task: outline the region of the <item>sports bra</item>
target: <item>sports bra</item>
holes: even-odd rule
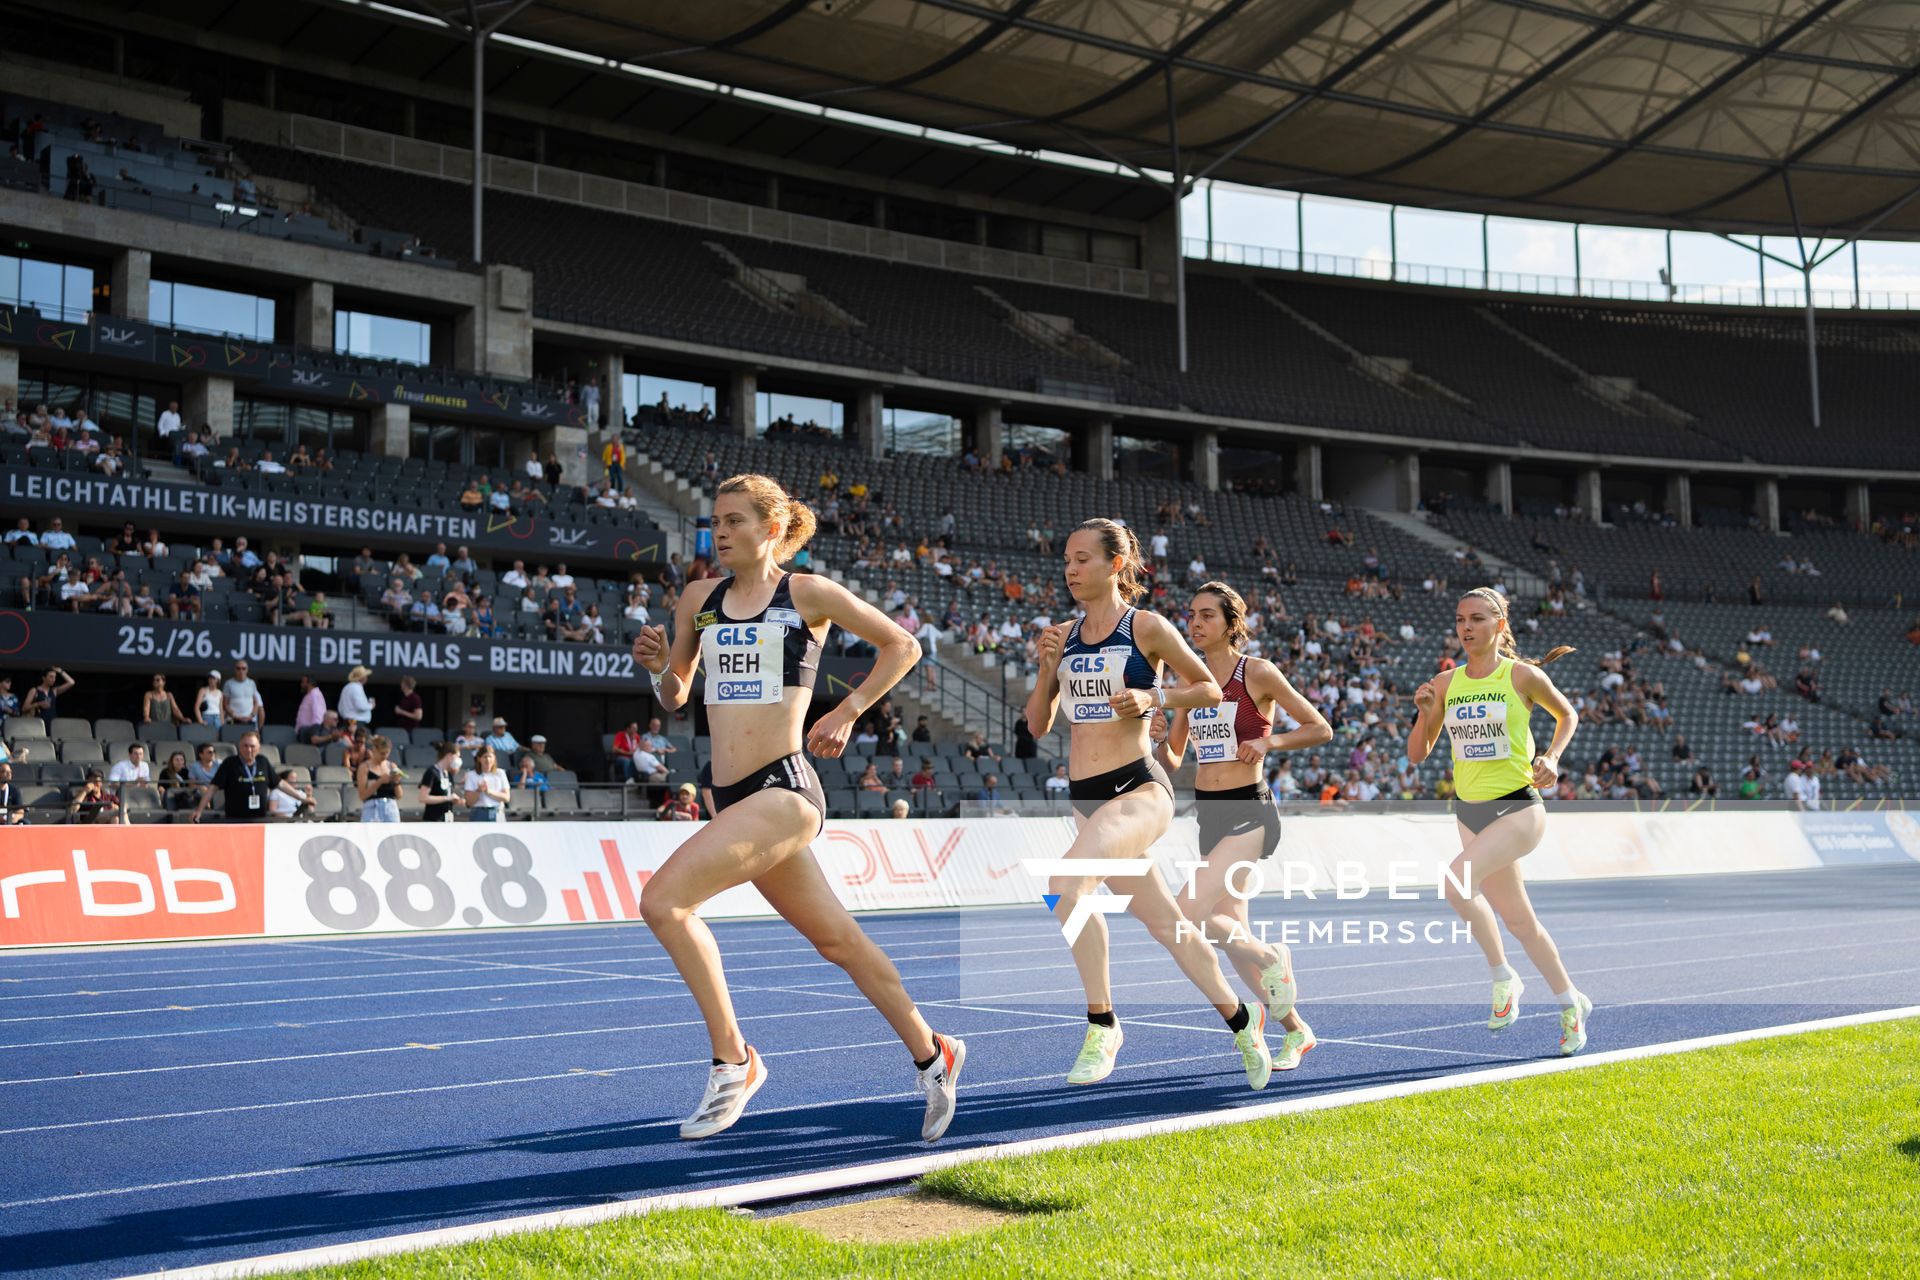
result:
[[[1155,668],[1133,638],[1133,620],[1137,609],[1129,608],[1123,615],[1113,631],[1102,643],[1087,642],[1082,636],[1083,617],[1075,620],[1064,644],[1057,669],[1064,707],[1071,724],[1105,722],[1118,718],[1108,700],[1122,689],[1153,689],[1157,683]]]
[[[734,579],[725,577],[709,595],[695,619],[705,680],[705,701],[710,705],[764,705],[781,703],[784,687],[814,689],[822,645],[793,604],[790,573],[781,577],[766,608],[749,618],[736,618],[724,612],[724,599]]]

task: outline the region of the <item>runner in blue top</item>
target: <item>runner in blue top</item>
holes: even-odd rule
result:
[[[716,492],[713,522],[715,559],[732,576],[691,583],[679,601],[671,645],[663,627],[645,626],[633,645],[633,658],[652,678],[655,695],[669,711],[687,702],[696,666],[703,666],[713,749],[714,815],[670,856],[645,887],[640,910],[689,986],[705,1020],[712,1045],[712,1066],[704,1100],[679,1130],[684,1138],[707,1137],[731,1127],[768,1075],[764,1061],[745,1041],[728,992],[715,938],[696,911],[724,890],[748,883],[830,961],[842,967],[903,1040],[918,1067],[917,1087],[927,1098],[922,1138],[939,1139],[951,1121],[966,1046],[958,1039],[933,1033],[904,988],[895,966],[866,935],[838,898],[808,848],[825,821],[819,780],[800,747],[821,646],[835,622],[872,644],[878,652],[867,678],[805,734],[808,748],[823,759],[842,755],[857,717],[886,694],[916,662],[920,647],[901,627],[833,580],[779,569],[812,535],[816,517],[768,477],[743,474],[724,481]]]
[[[1114,520],[1094,519],[1082,523],[1065,542],[1065,580],[1084,617],[1047,628],[1041,636],[1038,681],[1026,707],[1026,719],[1036,737],[1048,734],[1057,708],[1063,706],[1070,728],[1069,787],[1077,833],[1066,858],[1140,859],[1142,872],[1114,880],[1115,888],[1129,898],[1127,910],[1146,926],[1227,1022],[1239,1049],[1250,1085],[1265,1087],[1273,1068],[1264,1036],[1265,1007],[1239,1002],[1221,971],[1218,957],[1201,932],[1190,927],[1150,859],[1149,848],[1168,831],[1173,814],[1171,782],[1150,754],[1147,718],[1158,709],[1212,707],[1220,701],[1220,686],[1173,626],[1157,614],[1131,607],[1141,594],[1142,555],[1136,535]],[[1087,996],[1088,1028],[1081,1051],[1067,1078],[1070,1084],[1091,1084],[1111,1074],[1123,1037],[1113,1007],[1105,918],[1086,909],[1101,876],[1052,878],[1056,915],[1070,932],[1069,943]],[[1164,662],[1181,682],[1171,692],[1157,687],[1155,674]]]

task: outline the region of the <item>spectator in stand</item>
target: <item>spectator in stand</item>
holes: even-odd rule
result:
[[[353,736],[354,726],[342,724],[336,711],[329,709],[323,712],[321,721],[311,732],[311,736],[306,740],[309,745],[322,750],[331,745],[342,742],[350,742]]]
[[[226,723],[225,698],[221,674],[217,669],[209,672],[205,685],[195,693],[194,708],[195,719],[199,724],[217,727]]]
[[[227,723],[251,723],[257,727],[265,723],[264,702],[257,685],[249,675],[249,665],[244,659],[234,664],[233,676],[222,687],[225,701],[225,715]]]
[[[177,400],[168,401],[168,407],[158,416],[156,427],[162,446],[170,452],[173,446],[173,438],[183,430],[183,424],[179,411],[179,404]]]
[[[282,770],[277,773],[273,790],[269,794],[269,821],[290,822],[312,813],[316,804],[312,789],[300,787],[294,770]]]
[[[983,733],[976,729],[963,749],[968,757],[975,760],[988,759],[998,765],[1001,761],[1001,755],[995,748],[987,743]]]
[[[1816,811],[1820,809],[1820,794],[1821,786],[1819,777],[1812,772],[1804,761],[1796,759],[1789,763],[1789,773],[1783,784],[1783,790],[1796,809]]]
[[[167,689],[165,674],[155,674],[149,689],[142,699],[141,724],[146,725],[160,724],[170,727],[189,723],[174,697]]]
[[[455,781],[460,762],[460,749],[450,741],[435,742],[436,762],[424,771],[419,787],[419,796],[423,809],[423,820],[430,822],[451,822],[455,820],[455,811],[462,801]]]
[[[110,769],[107,780],[113,784],[136,783],[149,783],[152,779],[150,766],[145,755],[145,746],[138,742],[128,745],[126,758],[115,763]]]
[[[491,731],[485,740],[485,745],[491,748],[502,758],[511,759],[521,750],[521,745],[508,728],[508,722],[504,717],[495,716],[492,721]]]
[[[888,784],[878,775],[877,766],[873,761],[869,760],[856,782],[857,788],[862,791],[873,793],[885,793],[888,789]]]
[[[518,769],[512,780],[512,785],[517,789],[543,793],[550,789],[549,774],[539,769],[532,755],[523,755],[518,762]]]
[[[23,516],[18,518],[15,528],[7,533],[2,541],[8,545],[19,543],[37,547],[41,545],[38,535],[33,532],[29,518]]]
[[[294,721],[296,742],[310,743],[314,734],[325,719],[326,708],[324,696],[316,682],[310,675],[302,674],[299,679],[300,697]]]
[[[608,484],[616,492],[624,489],[624,470],[627,459],[625,445],[616,433],[609,440],[602,452],[602,459]]]
[[[12,781],[12,764],[0,760],[0,826],[25,825],[28,820],[28,811],[19,790]]]
[[[511,799],[511,792],[506,773],[499,768],[494,747],[483,744],[476,752],[473,767],[464,775],[463,788],[469,821],[497,822],[503,819]]]
[[[98,768],[90,768],[86,773],[83,785],[73,793],[68,806],[68,823],[72,825],[95,824],[111,824],[119,821],[123,812],[119,797],[108,789]]]
[[[371,674],[370,669],[361,664],[351,669],[338,697],[336,704],[340,721],[349,727],[371,727],[376,701],[367,693],[367,684]]]
[[[74,688],[76,682],[64,669],[56,666],[48,669],[35,687],[28,692],[22,710],[22,714],[41,718],[50,729],[53,721],[56,717],[59,698]]]
[[[982,787],[975,793],[974,801],[990,815],[1003,815],[1011,813],[1009,806],[1010,800],[1000,786],[1000,780],[997,774],[988,773],[984,778]]]
[[[633,772],[633,755],[643,744],[637,721],[629,721],[613,738],[608,757],[616,781],[629,781]]]
[[[470,514],[478,513],[485,504],[486,499],[477,483],[470,478],[458,497],[457,503],[461,510]]]
[[[641,744],[664,761],[679,750],[662,731],[662,722],[659,717],[654,717],[649,720],[647,730],[641,737]]]
[[[185,753],[177,751],[171,753],[156,780],[163,790],[163,803],[168,810],[186,809],[197,792],[193,786]]]
[[[565,767],[556,761],[547,751],[548,740],[544,734],[535,733],[531,738],[525,758],[533,760],[540,770],[550,775],[565,771]]]
[[[631,757],[631,767],[632,781],[637,785],[659,784],[667,781],[669,772],[666,764],[643,744]]]
[[[261,822],[267,814],[267,796],[279,782],[274,770],[260,755],[260,736],[250,729],[238,741],[236,754],[222,761],[214,771],[210,783],[203,788],[201,798],[188,821],[199,822],[217,790],[223,795],[225,820],[229,822]]]
[[[373,735],[368,742],[368,755],[354,770],[354,784],[361,803],[360,821],[370,823],[398,823],[400,819],[398,800],[400,784],[404,781],[404,773],[391,758],[392,741],[384,735]]]
[[[695,784],[688,782],[680,785],[663,803],[656,812],[657,819],[665,821],[701,821],[703,816]]]
[[[397,725],[411,732],[416,731],[422,726],[424,718],[424,705],[422,697],[417,691],[417,679],[409,674],[400,679],[401,696],[393,707]]]
[[[219,762],[214,745],[210,743],[200,743],[195,748],[194,761],[188,765],[188,780],[198,789],[211,785],[215,776]]]
[[[477,734],[476,722],[472,720],[465,720],[460,731],[453,740],[455,745],[463,752],[477,751],[484,743],[484,739]]]

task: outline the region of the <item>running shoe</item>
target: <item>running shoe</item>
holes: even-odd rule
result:
[[[1289,1071],[1297,1068],[1306,1052],[1316,1047],[1317,1041],[1311,1028],[1302,1020],[1300,1029],[1288,1031],[1284,1036],[1280,1055],[1274,1061],[1274,1069],[1278,1071]]]
[[[1575,1006],[1561,1008],[1560,1014],[1562,1033],[1559,1050],[1562,1056],[1570,1056],[1581,1051],[1588,1044],[1587,1022],[1593,1006],[1589,998],[1575,991]]]
[[[1067,1078],[1069,1084],[1091,1084],[1103,1080],[1113,1071],[1117,1054],[1123,1042],[1123,1033],[1117,1021],[1112,1027],[1090,1024],[1081,1050]]]
[[[738,1120],[747,1103],[766,1081],[768,1073],[760,1056],[749,1045],[745,1064],[718,1064],[711,1068],[705,1093],[699,1107],[679,1128],[682,1139],[705,1138],[724,1131]]]
[[[1517,977],[1497,980],[1492,983],[1492,1011],[1487,1029],[1497,1032],[1505,1029],[1519,1018],[1519,1000],[1524,991],[1524,983]]]
[[[1298,994],[1291,963],[1290,949],[1284,944],[1276,944],[1279,956],[1275,963],[1262,970],[1260,977],[1261,988],[1266,998],[1266,1012],[1270,1023],[1278,1024],[1294,1009]]]
[[[1241,1054],[1248,1082],[1253,1090],[1265,1089],[1271,1077],[1273,1063],[1264,1034],[1266,1023],[1266,1012],[1261,1006],[1244,1001],[1240,1007],[1248,1019],[1247,1025],[1233,1034],[1234,1041]]]
[[[937,1141],[947,1130],[955,1113],[957,1080],[966,1060],[966,1046],[961,1039],[935,1035],[936,1053],[934,1062],[917,1073],[917,1087],[927,1098],[922,1134],[924,1141]]]

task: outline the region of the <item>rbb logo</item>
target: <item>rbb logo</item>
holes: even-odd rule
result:
[[[719,627],[715,637],[717,643],[726,646],[752,646],[758,643],[757,629],[752,626],[742,626],[736,625]]]
[[[1105,669],[1105,655],[1087,654],[1077,654],[1067,658],[1067,670],[1073,674],[1102,673]]]
[[[0,887],[0,945],[37,945],[259,934],[264,926],[263,828],[237,828],[159,835],[153,828],[130,828],[82,834],[57,828],[10,832]]]

